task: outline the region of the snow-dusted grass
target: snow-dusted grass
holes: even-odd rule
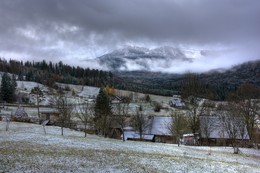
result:
[[[47,135],[44,135],[42,126],[34,124],[18,123],[11,122],[9,131],[5,132],[5,122],[0,122],[0,172],[251,172],[260,172],[259,159],[260,161],[260,151],[252,149],[241,149],[242,154],[236,155],[232,154],[232,148],[216,147],[211,147],[211,155],[209,155],[209,147],[199,147],[183,146],[179,147],[172,144],[166,144],[128,141],[124,142],[117,140],[100,137],[93,135],[89,135],[85,139],[83,133],[67,129],[64,132],[65,136],[60,136],[60,127],[46,126]]]
[[[30,92],[34,87],[38,87],[42,89],[43,91],[47,91],[48,89],[48,88],[41,84],[36,82],[26,81],[17,81],[17,89],[25,90],[26,88],[26,91]]]

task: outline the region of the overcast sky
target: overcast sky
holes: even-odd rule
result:
[[[246,61],[260,58],[260,0],[0,0],[0,56],[7,59],[28,60],[48,60],[57,61],[62,60],[73,65],[80,65],[84,67],[98,67],[94,60],[90,60],[116,49],[128,46],[140,46],[149,48],[153,48],[161,46],[170,46],[193,50],[212,50],[220,52],[221,56],[207,56],[196,61],[187,68],[196,68],[205,67],[206,63],[211,68],[226,67]],[[179,69],[183,69],[180,65]]]

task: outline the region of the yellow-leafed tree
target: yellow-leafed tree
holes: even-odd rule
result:
[[[110,89],[109,85],[106,85],[105,90],[106,94],[109,95],[110,93]]]
[[[115,90],[114,85],[110,90],[110,94],[114,96],[116,95],[115,92]]]

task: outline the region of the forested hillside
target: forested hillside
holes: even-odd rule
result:
[[[56,81],[57,82],[72,84],[77,84],[95,86],[100,87],[106,84],[112,83],[113,76],[111,72],[102,71],[102,70],[93,69],[78,67],[71,66],[63,63],[61,61],[58,63],[47,62],[44,60],[40,62],[33,62],[27,61],[25,62],[21,61],[0,59],[0,71],[5,72],[12,73],[18,75],[18,80],[34,81],[46,85],[50,87],[54,87]]]
[[[230,69],[222,71],[217,70],[206,73],[198,74],[194,74],[200,81],[207,90],[211,90],[211,99],[220,100],[225,100],[229,92],[236,90],[241,84],[250,83],[255,85],[260,86],[260,60],[254,61],[235,66]],[[181,94],[182,86],[187,74],[176,74],[156,73],[144,71],[140,71],[124,72],[115,72],[115,82],[117,87],[124,89],[142,92],[145,93],[151,93],[161,95],[166,95],[170,96],[173,94]]]
[[[118,89],[121,89],[153,94],[169,96],[176,94],[182,94],[183,83],[187,80],[187,74],[176,74],[142,71],[122,71],[114,72],[114,75],[110,72],[94,69],[70,66],[61,62],[57,63],[47,62],[44,60],[40,62],[21,61],[0,59],[0,71],[16,74],[18,76],[18,80],[34,81],[51,87],[55,87],[55,82],[58,82],[70,84],[76,84],[100,87],[107,85],[114,86]],[[233,68],[225,70],[217,70],[206,73],[198,74],[194,74],[201,84],[203,88],[207,93],[201,96],[216,100],[225,100],[227,97],[229,92],[234,91],[242,84],[249,83],[260,86],[260,60],[257,61],[254,61],[235,66]]]

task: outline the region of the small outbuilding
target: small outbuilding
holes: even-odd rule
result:
[[[160,117],[154,116],[150,117],[150,116],[146,118],[148,123],[148,125],[146,129],[145,129],[143,133],[142,140],[146,141],[157,142],[168,143],[172,143],[176,142],[173,140],[175,139],[168,128],[170,123],[172,122],[172,118],[170,117]],[[140,134],[131,127],[126,127],[128,128],[124,128],[124,134],[125,140],[140,140]],[[124,135],[121,135],[121,139],[122,137]]]
[[[19,106],[16,111],[13,118],[13,121],[24,122],[30,122],[30,119],[27,113],[23,107]]]
[[[59,117],[60,113],[58,111],[52,110],[43,110],[45,111],[40,111],[40,122],[42,122],[46,120],[49,120],[48,125],[51,125],[57,123],[59,121]]]

